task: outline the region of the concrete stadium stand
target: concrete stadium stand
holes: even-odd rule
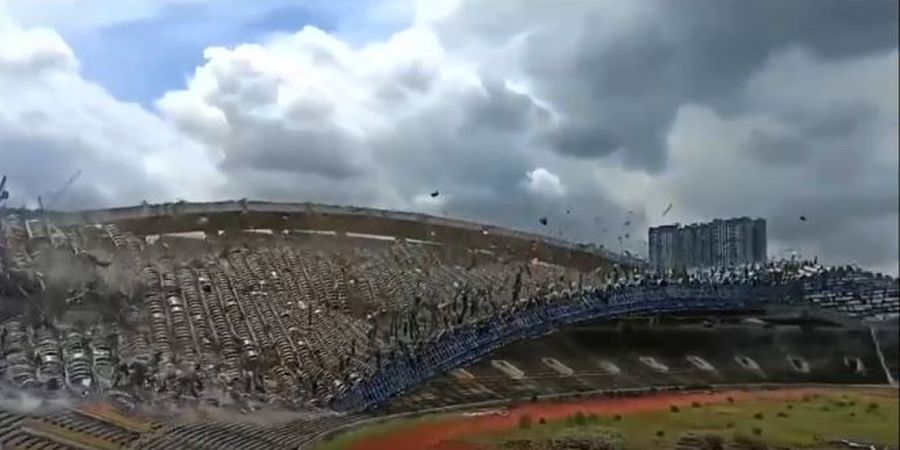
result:
[[[398,238],[440,242],[462,247],[487,249],[498,247],[514,253],[584,270],[592,270],[615,264],[626,266],[643,266],[643,261],[612,252],[541,235],[488,225],[421,214],[359,207],[350,207],[308,203],[283,203],[241,200],[203,203],[171,203],[71,212],[28,212],[27,216],[44,217],[62,225],[71,225],[89,223],[114,223],[123,229],[142,235],[203,231],[215,237],[219,230],[229,233],[252,229],[269,229],[275,232],[294,229],[319,230],[389,236]]]

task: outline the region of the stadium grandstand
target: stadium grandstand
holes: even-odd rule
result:
[[[176,203],[79,212],[5,210],[0,218],[0,393],[0,448],[154,448],[301,448],[348,427],[387,414],[588,393],[621,393],[647,389],[681,389],[700,386],[799,383],[896,384],[898,368],[897,321],[900,305],[897,279],[851,267],[825,267],[810,261],[780,261],[692,273],[651,273],[642,261],[598,248],[502,228],[411,213],[322,205],[237,201],[214,203]]]

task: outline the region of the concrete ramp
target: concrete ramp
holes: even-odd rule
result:
[[[700,370],[713,372],[717,370],[714,366],[704,359],[698,356],[694,355],[688,355],[684,358],[694,366]]]
[[[863,362],[860,358],[851,356],[844,356],[844,362],[845,366],[851,369],[857,374],[866,374],[866,368]]]
[[[640,356],[639,359],[643,364],[652,369],[658,372],[663,373],[668,373],[670,369],[667,365],[658,360],[657,358],[649,356]]]
[[[735,355],[734,360],[743,368],[750,371],[755,372],[761,375],[765,376],[764,372],[758,363],[752,358],[748,356],[744,355]]]
[[[806,374],[810,372],[810,368],[808,362],[803,358],[799,356],[790,354],[786,356],[786,358],[791,366],[796,372]]]
[[[607,359],[597,360],[596,362],[599,367],[608,373],[614,375],[620,375],[623,371],[612,361]]]
[[[562,375],[568,376],[572,376],[575,371],[564,364],[558,360],[554,358],[545,357],[541,359],[544,364]]]
[[[492,360],[491,365],[495,368],[499,370],[509,377],[516,380],[520,380],[525,378],[525,372],[515,366],[506,360]]]

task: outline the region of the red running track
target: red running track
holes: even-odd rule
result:
[[[455,415],[443,420],[415,425],[387,435],[372,436],[351,445],[349,450],[479,450],[476,445],[458,441],[465,436],[487,432],[494,432],[517,427],[519,418],[526,413],[534,419],[543,418],[548,420],[563,419],[579,411],[588,414],[592,413],[609,415],[668,409],[671,405],[688,406],[693,402],[710,403],[725,403],[730,396],[735,400],[754,399],[801,399],[804,395],[822,391],[814,388],[789,388],[776,390],[756,391],[741,390],[695,393],[666,393],[624,398],[602,398],[567,402],[526,404],[510,408],[508,416],[473,416]]]

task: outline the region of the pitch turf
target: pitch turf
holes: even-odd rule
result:
[[[540,424],[540,418],[532,418],[529,427],[471,437],[468,441],[477,444],[477,448],[501,448],[504,441],[517,440],[547,440],[552,438],[620,435],[624,441],[624,448],[642,449],[657,448],[662,449],[673,448],[680,437],[686,433],[692,433],[702,437],[709,434],[717,434],[727,441],[735,438],[759,440],[774,446],[802,447],[821,446],[824,439],[848,439],[861,442],[898,446],[899,420],[897,392],[846,390],[810,394],[798,400],[786,401],[773,399],[737,401],[723,404],[709,404],[695,403],[687,407],[681,406],[674,410],[655,411],[616,416],[584,414]]]
[[[658,396],[660,404],[652,408],[624,408],[620,413],[614,408],[598,407],[596,403],[585,403],[582,415],[580,405],[566,405],[566,415],[555,414],[541,422],[541,405],[530,405],[514,410],[511,416],[502,418],[461,419],[459,415],[448,414],[414,419],[402,419],[364,427],[317,446],[315,450],[378,450],[395,447],[401,442],[427,449],[459,449],[472,450],[508,448],[508,441],[571,438],[607,438],[612,435],[620,438],[625,449],[674,449],[679,438],[688,433],[703,437],[710,434],[720,435],[727,443],[737,438],[762,441],[768,444],[795,448],[812,447],[823,448],[822,439],[849,439],[862,442],[899,446],[900,403],[896,389],[861,389],[841,388],[753,394],[739,392],[712,395]],[[452,432],[437,433],[438,427],[453,428]],[[429,434],[439,440],[414,439]],[[677,412],[669,409],[669,405],[677,405]],[[636,401],[646,402],[652,399],[632,399]]]

